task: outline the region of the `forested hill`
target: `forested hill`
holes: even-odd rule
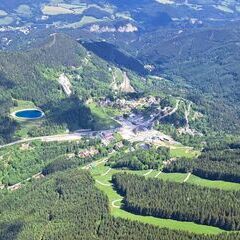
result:
[[[176,231],[164,228],[153,226],[135,221],[125,220],[121,218],[115,218],[110,215],[107,197],[94,186],[94,181],[88,172],[84,172],[77,169],[69,171],[57,173],[38,181],[36,181],[22,189],[14,192],[0,195],[0,210],[1,214],[0,223],[0,240],[15,240],[38,239],[46,240],[57,239],[77,240],[75,239],[87,240],[91,239],[98,240],[140,240],[153,240],[151,239],[162,240],[228,240],[239,239],[239,233],[212,235],[198,235],[186,232]]]
[[[185,85],[189,87],[185,97],[202,107],[203,111],[209,116],[209,122],[216,131],[220,129],[230,132],[239,132],[239,91],[240,87],[239,80],[240,73],[239,69],[239,52],[240,48],[239,41],[239,27],[235,25],[227,25],[221,28],[209,27],[188,30],[170,29],[160,30],[150,33],[146,33],[141,39],[126,46],[127,49],[137,56],[134,56],[146,64],[151,64],[155,67],[154,74],[159,75],[164,74],[176,84]]]
[[[0,119],[0,141],[11,141],[13,133],[18,126],[14,121],[9,118],[10,108],[14,105],[17,100],[25,100],[30,101],[47,113],[48,119],[47,125],[67,125],[68,129],[72,130],[82,128],[91,128],[97,124],[90,111],[83,103],[86,99],[97,95],[104,96],[111,92],[110,84],[112,80],[112,75],[109,71],[109,64],[92,53],[90,54],[83,46],[73,39],[63,34],[52,34],[45,40],[41,40],[37,47],[23,52],[1,52],[0,55]],[[59,77],[63,72],[75,77],[72,80],[72,95],[67,97],[58,81]]]
[[[45,103],[46,99],[55,93],[57,89],[55,84],[52,82],[46,82],[38,68],[42,65],[47,67],[76,66],[81,64],[81,61],[87,54],[84,48],[76,42],[64,35],[57,34],[59,35],[52,35],[41,47],[33,49],[27,52],[8,53],[4,52],[0,54],[0,76],[4,81],[1,87],[11,91],[14,98],[19,99],[24,99],[33,100],[40,104]]]

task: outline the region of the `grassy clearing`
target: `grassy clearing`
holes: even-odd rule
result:
[[[224,231],[218,228],[201,225],[190,222],[185,222],[177,221],[169,219],[164,219],[147,216],[136,215],[128,212],[122,209],[113,207],[112,202],[123,198],[110,186],[105,186],[100,184],[96,181],[96,186],[105,193],[108,197],[110,205],[111,213],[113,216],[138,221],[145,223],[151,224],[160,227],[164,227],[177,230],[190,231],[194,233],[203,234],[218,234]],[[102,164],[92,169],[92,174],[95,180],[97,180],[104,184],[111,184],[111,178],[114,173],[121,171],[122,170],[111,169],[105,176],[105,174],[109,168]],[[175,180],[180,180],[178,175],[173,174],[169,179],[173,178]],[[134,173],[142,175],[148,171],[134,171]],[[153,176],[158,171],[155,171],[148,175]],[[117,202],[113,205],[120,206],[121,202]],[[182,177],[181,175],[181,180],[185,175],[184,173]],[[131,172],[133,171],[128,171]]]
[[[187,231],[198,234],[218,234],[223,232],[222,230],[218,228],[201,225],[190,222],[183,222],[167,219],[163,219],[147,216],[142,216],[133,214],[125,211],[121,209],[114,208],[112,212],[113,216],[118,217],[119,217],[134,221],[138,221],[144,223],[150,224],[163,228],[167,228],[175,230]]]
[[[36,106],[33,102],[29,101],[21,100],[13,100],[17,103],[16,104],[13,108],[10,109],[11,114],[12,113],[19,110],[26,109],[36,108]]]
[[[119,124],[112,119],[112,117],[117,115],[119,112],[116,110],[109,108],[105,108],[98,106],[94,103],[90,103],[92,104],[88,104],[88,106],[91,110],[92,114],[98,119],[99,124],[98,128],[101,129],[110,128],[114,128],[119,126]]]
[[[0,10],[0,17],[4,17],[8,15],[7,12],[3,11],[5,10]]]
[[[42,66],[38,66],[39,71],[46,80],[49,80],[56,81],[59,77],[62,72],[58,70],[51,68],[47,68]]]
[[[86,8],[87,10],[87,4],[83,3],[77,4],[70,4],[64,3],[63,3],[56,4],[60,7],[63,7],[64,8],[73,10],[78,9],[76,10],[81,9],[82,9],[82,13]]]
[[[240,184],[231,182],[221,181],[214,181],[206,179],[201,178],[191,174],[191,175],[187,181],[187,183],[189,183],[205,187],[214,188],[225,190],[240,190]],[[149,178],[150,177],[155,178],[157,174],[157,178],[162,180],[167,181],[178,182],[183,183],[186,178],[188,174],[189,173],[165,173],[161,172],[159,175],[159,171],[155,170],[145,177]],[[128,171],[134,174],[143,175],[149,171]],[[115,171],[117,170],[113,170],[111,171]],[[116,171],[120,171],[122,170],[118,170]]]
[[[6,16],[4,17],[0,17],[0,25],[7,25],[11,24],[14,20],[14,18],[10,16]]]
[[[121,69],[115,68],[113,69],[113,73],[115,77],[115,83],[117,84],[121,84],[122,83],[124,79],[123,76],[123,71],[122,73]]]
[[[189,183],[197,185],[204,187],[215,188],[225,190],[240,190],[240,184],[236,183],[229,182],[223,181],[214,181],[206,179],[201,178],[191,174],[191,175],[187,181],[187,183]],[[187,176],[189,174],[185,173],[161,173],[156,177],[159,179],[161,179],[165,181],[180,182],[182,183]],[[147,176],[148,177],[154,177],[157,175],[159,171],[155,171],[155,169],[152,173]]]
[[[201,178],[196,176],[192,174],[188,180],[187,183],[189,183],[201,186],[213,188],[216,188],[224,190],[240,190],[240,184],[236,183],[221,181],[213,181]],[[109,173],[105,175],[103,174],[108,171],[109,167],[105,166],[102,164],[93,168],[91,171],[92,175],[100,181],[104,183],[108,183],[111,179],[114,173],[123,172],[123,170],[116,169],[111,169]],[[160,175],[158,170],[153,170],[150,174],[145,177],[149,178],[150,177],[155,178],[158,174],[157,178],[166,181],[178,182],[182,183],[187,176],[189,174],[185,173],[165,173],[161,172]],[[149,172],[149,170],[135,171],[128,170],[124,170],[126,172],[133,173],[131,174],[143,175]]]
[[[112,169],[108,171],[109,167],[105,166],[103,162],[102,164],[92,168],[91,172],[95,180],[97,180],[106,185],[102,185],[96,182],[96,186],[101,190],[108,196],[110,205],[111,213],[113,216],[138,221],[145,223],[151,224],[160,227],[164,227],[176,230],[189,231],[198,234],[218,234],[225,231],[218,228],[209,226],[196,224],[191,222],[185,222],[177,221],[169,219],[164,219],[147,216],[136,215],[128,212],[122,209],[113,207],[112,204],[113,201],[122,199],[122,197],[112,188],[111,183],[112,174],[123,171],[116,169]],[[218,188],[225,190],[240,190],[240,184],[233,183],[220,181],[212,181],[204,179],[191,175],[188,181],[188,183],[194,184],[207,187]],[[187,175],[182,173],[161,173],[156,177],[165,181],[183,182]],[[131,171],[126,171],[134,174],[143,175],[150,171],[149,170],[137,171]],[[155,177],[160,171],[154,170],[146,177]],[[121,200],[114,203],[115,206],[121,206]]]
[[[115,10],[114,11],[114,7],[110,6],[112,5],[106,4],[102,7],[98,6],[100,5],[94,4],[89,4],[88,6],[90,7],[88,8],[93,7],[97,8],[103,11],[105,11],[111,14],[114,14]]]
[[[115,13],[114,12],[114,9],[109,5],[105,5],[104,8],[103,8],[96,4],[91,4],[87,5],[86,3],[79,3],[79,2],[74,4],[62,3],[58,1],[54,0],[51,0],[50,3],[52,5],[45,5],[42,9],[43,14],[48,15],[53,15],[68,14],[83,14],[85,10],[86,10],[92,7],[97,8],[100,10],[105,11],[111,14]]]
[[[117,11],[116,16],[116,17],[121,18],[128,19],[129,20],[133,20],[131,16],[128,12],[120,12],[118,13]]]
[[[191,175],[188,181],[186,182],[193,184],[195,184],[201,186],[212,188],[216,188],[224,190],[240,190],[240,184],[231,182],[219,181],[214,181],[206,179],[201,178],[194,175]]]
[[[191,158],[197,157],[200,153],[199,151],[195,150],[192,149],[192,148],[181,146],[176,146],[175,148],[175,146],[170,148],[170,154],[172,158],[178,158],[182,157]]]
[[[193,184],[194,184],[205,187],[222,189],[223,190],[240,190],[240,184],[236,183],[229,182],[223,181],[214,181],[206,179],[201,178],[192,174],[188,180],[187,182]],[[172,148],[170,148],[170,151],[171,157],[177,158],[181,157],[192,158],[196,157],[201,153],[198,151],[194,150],[190,148],[176,147]],[[188,174],[181,173],[162,173],[157,177],[166,180],[179,182],[183,182],[187,175]]]
[[[187,174],[177,173],[161,173],[158,177],[158,178],[163,180],[166,181],[179,182],[183,182],[184,180],[187,176]]]

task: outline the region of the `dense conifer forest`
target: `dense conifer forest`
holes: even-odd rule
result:
[[[80,239],[87,240],[91,239],[102,240],[116,240],[120,239],[127,240],[147,240],[151,239],[162,240],[234,240],[240,239],[239,233],[233,234],[223,234],[215,236],[199,235],[155,227],[148,224],[144,224],[134,221],[124,220],[120,218],[110,217],[107,197],[94,186],[94,181],[88,172],[77,170],[71,170],[50,175],[42,180],[36,181],[22,189],[12,193],[7,193],[1,192],[0,199],[0,210],[1,214],[0,225],[0,240],[7,240],[43,239],[45,240],[56,239],[61,240],[65,239],[72,240]]]
[[[19,123],[14,120],[9,116],[11,108],[15,103],[15,99],[31,101],[45,112],[47,117],[39,128],[31,131],[31,136],[47,135],[52,134],[54,128],[63,126],[72,131],[82,128],[89,128],[94,129],[98,128],[98,120],[92,115],[91,111],[84,103],[88,98],[110,95],[112,94],[110,84],[112,80],[112,76],[109,70],[109,64],[93,54],[90,56],[86,49],[76,41],[63,34],[57,34],[48,37],[36,47],[27,51],[10,53],[6,52],[0,52],[0,77],[1,81],[0,92],[0,121],[1,125],[0,130],[0,143],[8,142],[13,140],[15,130],[19,128]],[[70,98],[65,96],[58,82],[59,75],[63,72],[73,77],[72,82],[74,90]]]
[[[239,144],[235,143],[223,147],[217,146],[215,148],[209,147],[205,148],[199,157],[196,159],[191,160],[187,159],[181,159],[172,162],[164,167],[164,172],[191,172],[196,175],[207,179],[216,180],[221,180],[233,182],[240,183],[240,156],[239,158],[240,151]]]
[[[228,230],[240,230],[240,207],[238,199],[240,198],[240,192],[236,191],[224,191],[216,189],[203,188],[188,184],[165,182],[161,180],[153,179],[146,179],[142,176],[137,176],[129,174],[115,174],[112,179],[114,185],[120,194],[124,196],[124,208],[131,212],[142,215],[149,215],[164,218],[170,218],[182,221],[192,221],[197,223],[215,226]]]

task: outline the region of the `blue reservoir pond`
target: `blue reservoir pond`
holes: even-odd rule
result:
[[[32,120],[41,118],[45,115],[44,114],[41,110],[35,109],[29,109],[25,110],[21,110],[16,112],[15,115],[16,117],[26,119]]]

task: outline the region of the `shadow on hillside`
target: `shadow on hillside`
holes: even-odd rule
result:
[[[13,223],[8,223],[10,224],[6,223],[0,224],[0,240],[12,240],[17,239],[17,237],[21,230],[23,226],[24,225],[20,222],[15,222]]]
[[[67,125],[67,128],[71,131],[73,131],[82,128],[92,128],[91,123],[92,119],[92,115],[90,109],[83,104],[76,96],[72,96],[72,97],[60,100],[59,102],[51,102],[43,106],[42,107],[43,110],[49,111],[48,115],[48,119],[49,123],[60,125]]]
[[[117,47],[112,44],[105,42],[81,42],[81,43],[87,50],[91,51],[98,56],[103,59],[114,64],[119,66],[120,67],[128,69],[137,73],[141,75],[143,75],[147,74],[147,72],[144,67],[143,64],[134,58],[125,54],[118,49]]]

